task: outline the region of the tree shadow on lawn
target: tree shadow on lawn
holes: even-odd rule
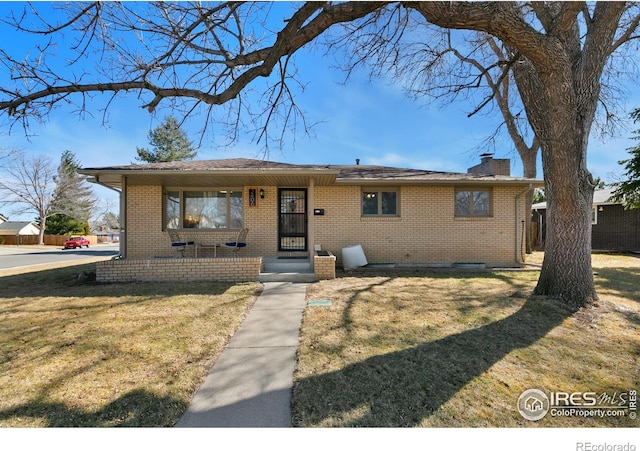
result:
[[[370,292],[374,289],[383,287],[393,281],[398,277],[405,279],[412,278],[423,280],[424,278],[449,279],[464,282],[470,277],[478,279],[494,279],[506,283],[513,291],[510,297],[526,297],[532,290],[529,282],[515,280],[501,273],[492,271],[481,272],[456,269],[408,269],[396,271],[380,270],[374,270],[357,273],[344,273],[340,277],[356,277],[360,280],[366,280],[367,282],[355,287],[352,292],[342,313],[342,321],[340,326],[350,333],[352,328],[352,313],[359,295],[366,292]],[[483,306],[493,304],[499,307],[506,301],[501,297],[482,301]],[[469,311],[477,308],[477,306],[471,306],[463,302],[455,308],[461,312]],[[465,295],[474,298],[478,298],[478,293],[470,292]],[[447,289],[442,292],[444,296],[448,295],[449,291]],[[435,287],[429,287],[432,294]]]
[[[178,420],[187,407],[186,403],[167,396],[161,397],[143,390],[133,390],[120,397],[96,412],[87,412],[59,403],[33,401],[4,411],[0,411],[0,422],[5,422],[13,418],[33,418],[46,420],[45,427],[169,427]]]
[[[318,425],[324,420],[344,417],[359,409],[360,416],[343,425],[351,427],[409,427],[419,425],[423,419],[431,415],[475,378],[490,368],[513,350],[530,346],[574,313],[557,302],[546,298],[530,297],[517,312],[501,320],[405,350],[372,357],[334,372],[306,378],[297,382],[294,388],[294,422],[304,426]]]
[[[594,277],[598,291],[607,290],[631,301],[635,301],[640,306],[640,276],[640,268],[611,267],[597,268]]]

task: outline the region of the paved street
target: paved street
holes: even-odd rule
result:
[[[28,266],[66,262],[78,260],[80,264],[83,259],[94,259],[102,257],[108,259],[119,254],[119,244],[98,244],[88,248],[63,250],[61,246],[16,246],[0,245],[0,270],[5,269],[13,269]]]

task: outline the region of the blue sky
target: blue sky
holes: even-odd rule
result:
[[[490,117],[479,115],[468,118],[466,114],[474,108],[468,103],[453,103],[443,108],[436,105],[425,106],[407,98],[398,85],[389,80],[370,80],[365,72],[356,72],[345,86],[340,83],[345,76],[331,68],[332,61],[307,52],[297,58],[301,79],[307,87],[296,99],[310,123],[316,123],[312,130],[314,136],[306,136],[302,130],[282,149],[270,148],[270,160],[294,163],[323,164],[353,164],[358,157],[362,164],[375,164],[446,171],[463,172],[478,161],[478,147],[483,139],[490,134],[501,120],[497,115]],[[102,113],[93,108],[94,118],[89,115],[79,118],[72,108],[63,107],[55,110],[42,125],[33,122],[30,131],[34,136],[26,139],[19,125],[8,134],[5,117],[0,118],[0,146],[21,148],[34,153],[48,155],[57,163],[63,150],[71,150],[85,168],[134,163],[137,147],[149,147],[147,133],[161,122],[171,111],[160,108],[154,116],[140,108],[141,102],[132,94],[120,97],[109,107],[107,124],[103,126]],[[621,129],[618,137],[604,140],[592,135],[588,155],[588,165],[593,174],[609,181],[623,172],[617,161],[628,157],[626,149],[635,144],[630,138],[632,130],[640,127],[626,120],[627,130]],[[221,147],[222,138],[208,133],[198,151],[198,159],[211,159],[241,157],[261,157],[262,145],[250,142],[251,135],[241,135],[239,142],[229,147]],[[522,175],[522,168],[509,140],[505,139],[495,153],[496,158],[512,158],[512,175]],[[3,47],[15,55],[28,50],[30,43],[13,38],[6,27],[1,27]],[[203,118],[193,117],[183,127],[194,142],[198,141]],[[628,112],[640,106],[640,89],[630,85],[625,107]],[[96,187],[98,197],[114,200],[114,194],[105,188]],[[9,8],[21,3],[0,3],[0,15],[4,16]],[[7,75],[3,67],[0,71],[0,85],[4,85]],[[96,98],[96,105],[103,105],[108,97]]]

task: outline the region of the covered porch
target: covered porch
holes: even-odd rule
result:
[[[335,276],[335,256],[322,256],[320,261],[316,259],[314,203],[315,186],[333,185],[339,172],[332,168],[278,163],[254,160],[231,159],[225,160],[136,165],[80,170],[94,182],[120,192],[120,258],[100,265],[97,271],[97,281],[191,280],[254,281],[271,274],[302,273],[309,281]],[[245,247],[234,249],[224,245],[234,240],[242,229],[248,229]],[[299,266],[303,261],[307,268],[290,271],[281,270],[286,258],[293,259],[289,264]],[[174,246],[176,240],[187,244],[183,246]]]
[[[121,166],[79,170],[94,182],[120,193],[120,238],[122,258],[143,259],[172,256],[169,231],[175,230],[183,241],[192,242],[196,245],[185,250],[184,257],[225,257],[229,255],[221,245],[229,241],[243,228],[249,229],[247,247],[241,250],[240,257],[310,256],[315,248],[315,187],[333,185],[339,172],[335,168],[287,164],[245,159],[222,160]]]

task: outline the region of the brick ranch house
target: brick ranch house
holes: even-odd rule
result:
[[[300,165],[248,159],[231,159],[143,164],[80,169],[92,181],[120,192],[121,257],[98,265],[96,278],[100,281],[165,280],[258,280],[267,262],[286,257],[308,262],[315,279],[335,277],[335,266],[342,267],[342,249],[360,246],[369,264],[389,264],[401,266],[450,266],[462,263],[482,263],[489,267],[510,267],[523,265],[524,229],[530,214],[525,205],[525,193],[542,185],[541,180],[511,177],[509,160],[484,155],[481,163],[465,173],[456,173],[364,165]],[[249,229],[246,246],[235,255],[223,245],[243,228]],[[196,244],[185,248],[184,258],[166,258],[180,256],[171,245],[168,231],[175,229],[182,239]]]

